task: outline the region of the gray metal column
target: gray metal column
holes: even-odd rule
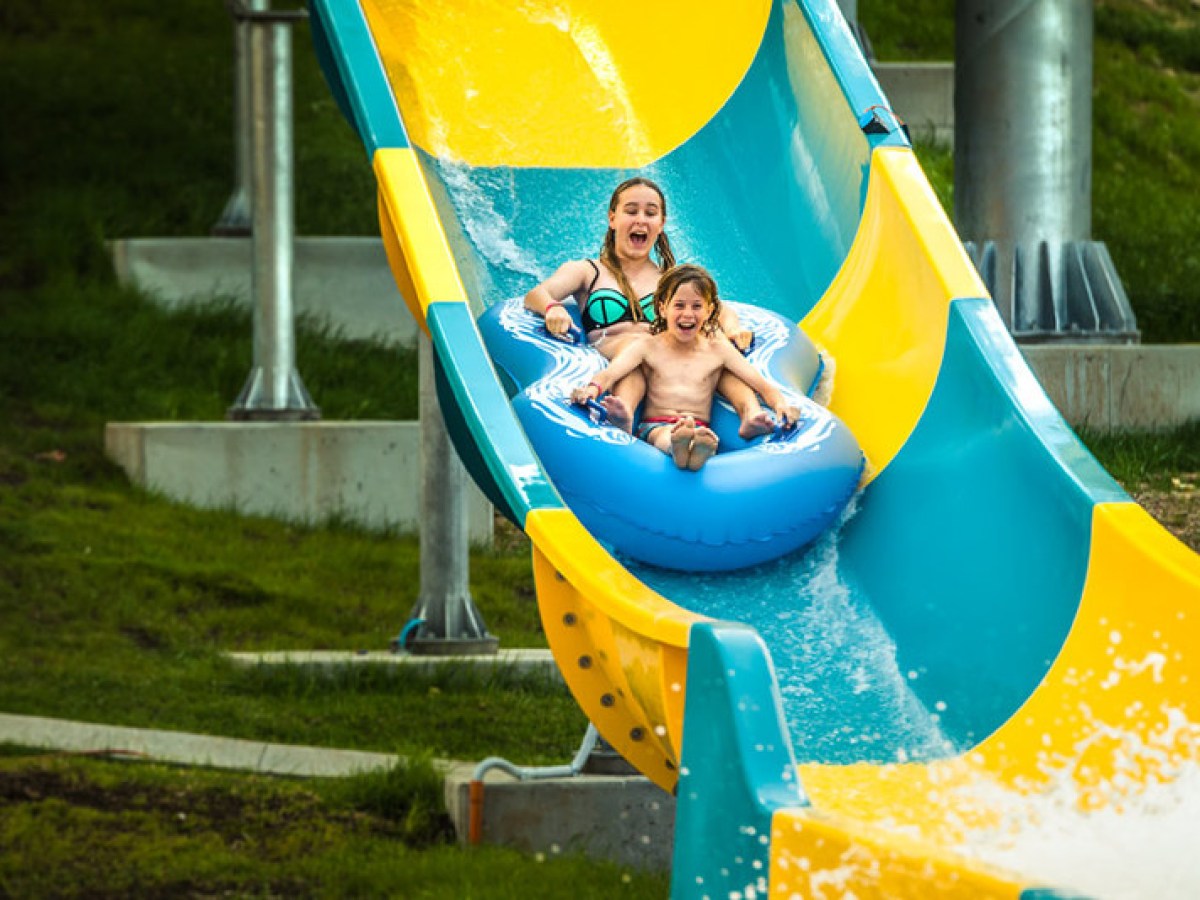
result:
[[[874,60],[873,50],[865,31],[859,23],[857,15],[857,0],[836,0],[838,5],[852,33],[856,39],[864,56],[869,60]]]
[[[469,553],[466,493],[468,476],[450,440],[437,398],[433,349],[430,339],[423,332],[419,333],[419,415],[421,435],[421,471],[420,592],[409,621],[416,624],[413,640],[405,642],[405,648],[418,655],[449,655],[496,653],[499,639],[489,634],[482,618],[469,593]]]
[[[252,144],[251,184],[252,188],[253,248],[252,286],[254,304],[253,367],[244,388],[226,415],[235,420],[306,420],[319,418],[319,410],[312,402],[295,367],[295,333],[293,291],[294,251],[294,185],[292,59],[292,23],[306,14],[302,11],[257,12],[235,3],[235,14],[248,25],[250,54],[250,113]]]
[[[234,94],[233,98],[235,183],[233,190],[220,217],[212,230],[215,236],[247,236],[251,235],[250,176],[252,161],[252,142],[250,112],[250,85],[251,77],[250,26],[244,17],[237,16],[235,10],[234,37]],[[263,12],[269,8],[269,0],[244,0],[243,7],[248,12]]]
[[[1103,245],[1091,241],[1091,167],[1093,8],[1091,0],[958,0],[956,10],[955,129],[955,221],[1012,334],[1024,340],[1137,340],[1136,325],[1120,280]]]

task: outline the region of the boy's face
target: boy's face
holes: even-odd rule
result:
[[[613,229],[616,249],[619,257],[634,259],[648,256],[664,226],[662,202],[657,192],[646,185],[633,185],[620,194],[616,206],[609,214],[609,226]]]
[[[693,282],[685,282],[677,288],[676,292],[666,301],[664,310],[668,333],[677,340],[684,343],[692,342],[700,335],[702,326],[707,320],[712,310],[712,304],[697,288]]]

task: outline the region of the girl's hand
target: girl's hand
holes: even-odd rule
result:
[[[785,404],[776,411],[777,417],[780,423],[785,430],[789,430],[796,427],[801,417],[800,410],[796,407],[791,405]]]
[[[548,332],[553,336],[560,339],[569,339],[569,332],[573,323],[570,315],[561,304],[554,304],[544,313],[545,326]]]
[[[747,329],[739,329],[727,334],[728,338],[739,351],[744,354],[748,351],[753,341],[754,336],[752,331]]]
[[[578,405],[586,405],[590,402],[598,398],[602,392],[593,381],[588,384],[574,389],[571,394],[571,402]]]

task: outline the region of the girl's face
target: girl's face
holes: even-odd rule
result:
[[[702,327],[711,315],[713,308],[712,302],[698,290],[693,282],[682,283],[664,305],[667,333],[681,343],[689,343],[695,341],[702,332]]]
[[[618,257],[635,260],[647,258],[664,226],[663,203],[657,192],[646,185],[633,185],[622,192],[608,218],[609,227],[614,231],[615,247]]]

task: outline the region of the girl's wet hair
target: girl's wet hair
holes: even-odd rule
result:
[[[620,291],[627,298],[636,321],[641,315],[641,309],[632,287],[622,269],[615,249],[615,231],[610,227],[606,232],[599,258],[613,276]],[[635,176],[618,185],[611,196],[608,209],[611,214],[616,210],[622,194],[630,188],[637,186],[645,186],[655,191],[659,198],[664,227],[667,216],[667,205],[663,191],[653,180],[640,176]],[[664,271],[675,265],[675,258],[664,228],[659,234],[653,247],[659,258],[659,268]]]
[[[650,333],[657,334],[666,330],[666,308],[678,290],[685,284],[692,284],[700,295],[710,304],[710,313],[701,326],[701,332],[710,337],[716,334],[719,328],[719,319],[721,306],[715,281],[709,272],[700,266],[692,264],[682,264],[671,267],[661,278],[654,295],[655,320],[650,324]]]

